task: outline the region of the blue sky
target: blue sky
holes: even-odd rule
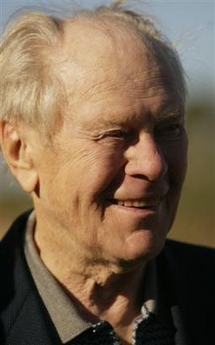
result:
[[[181,0],[177,1],[173,0],[159,1],[160,0],[153,1],[131,0],[127,2],[133,7],[137,9],[139,8],[157,17],[165,34],[177,43],[177,47],[190,82],[191,94],[196,94],[197,90],[215,93],[215,0],[207,0],[197,1],[191,0],[187,1]],[[101,4],[110,3],[110,1],[82,0],[78,1],[68,0],[0,0],[0,30],[13,12],[24,6],[31,6],[62,7],[60,6],[68,7],[72,4],[89,7]]]

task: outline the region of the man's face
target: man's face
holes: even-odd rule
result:
[[[86,35],[79,38],[79,51],[73,59],[73,63],[68,62],[63,72],[69,100],[60,132],[55,137],[52,148],[43,148],[39,159],[38,170],[40,191],[39,208],[48,227],[56,229],[56,234],[65,239],[72,250],[92,260],[117,263],[121,262],[148,259],[158,254],[161,249],[174,218],[186,169],[186,161],[187,141],[184,126],[184,107],[166,67],[158,64],[147,50],[140,46],[129,35],[122,40],[105,42],[103,34],[97,34],[97,40],[89,45],[89,39]],[[69,57],[73,53],[65,35],[64,55]]]

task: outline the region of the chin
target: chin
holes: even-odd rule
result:
[[[162,250],[164,246],[166,238],[166,235],[161,234],[157,235],[154,234],[150,231],[145,231],[147,230],[142,231],[140,230],[128,238],[126,243],[127,247],[126,254],[127,260],[132,261],[148,261],[155,258]]]

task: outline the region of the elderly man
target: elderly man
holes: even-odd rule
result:
[[[1,301],[0,340],[5,345],[112,344],[160,345],[215,344],[213,332],[215,309],[213,268],[215,263],[214,251],[169,241],[165,241],[174,219],[186,171],[187,139],[184,122],[186,91],[182,67],[176,52],[148,18],[123,9],[117,5],[78,12],[74,17],[55,18],[39,12],[22,13],[9,27],[2,40],[0,61],[1,87],[0,135],[2,151],[10,169],[24,190],[32,196],[35,209],[23,215],[15,222],[2,242],[0,258],[1,285],[0,290]]]

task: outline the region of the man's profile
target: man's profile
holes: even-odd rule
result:
[[[196,345],[204,343],[207,336],[209,345],[213,343],[214,335],[212,321],[215,315],[214,279],[212,275],[215,259],[213,250],[167,241],[166,237],[174,220],[187,167],[187,136],[185,126],[186,85],[183,70],[177,52],[148,17],[115,5],[91,10],[82,10],[70,17],[56,18],[39,11],[22,13],[11,25],[3,37],[0,49],[1,99],[0,122],[0,141],[3,154],[10,169],[24,190],[31,195],[35,207],[17,219],[1,243],[0,271],[3,279],[0,288],[1,302],[0,339],[5,345],[94,344]]]

